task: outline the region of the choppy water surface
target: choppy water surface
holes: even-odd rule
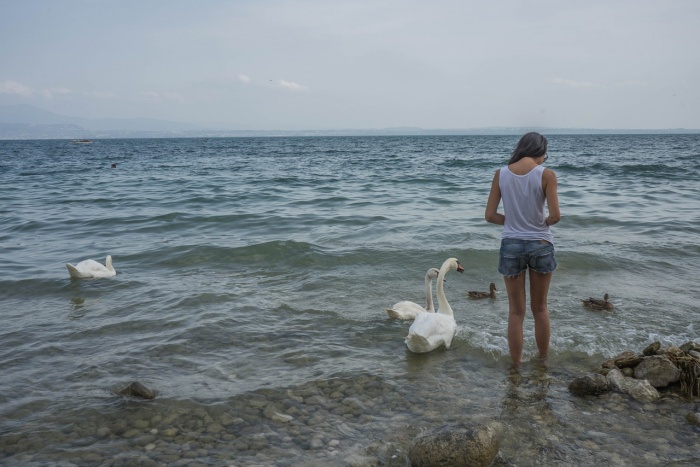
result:
[[[493,171],[503,165],[519,136],[101,140],[85,146],[65,141],[0,141],[0,314],[0,463],[8,465],[163,465],[374,465],[404,465],[410,440],[421,430],[446,422],[499,420],[505,430],[498,465],[691,465],[699,463],[700,432],[682,418],[695,405],[669,394],[647,405],[613,393],[589,400],[568,394],[569,381],[623,350],[638,350],[657,339],[665,346],[700,340],[700,265],[700,135],[649,135],[551,136],[548,166],[558,173],[562,221],[554,229],[559,265],[550,294],[552,341],[549,368],[536,364],[531,316],[526,320],[526,362],[519,373],[510,373],[506,338],[507,302],[496,267],[500,228],[482,220]],[[409,323],[387,320],[384,308],[403,298],[422,302],[424,272],[452,255],[464,263],[466,273],[449,275],[445,288],[459,326],[452,348],[413,356],[402,343]],[[118,275],[108,280],[70,280],[64,264],[90,258],[102,261],[111,253]],[[156,401],[122,400],[113,393],[135,379],[160,392]],[[582,310],[579,299],[608,292],[617,310],[610,315]],[[485,290],[495,281],[501,290],[496,301],[466,301],[466,290]]]

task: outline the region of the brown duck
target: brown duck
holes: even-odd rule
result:
[[[609,296],[606,292],[602,300],[590,297],[587,299],[582,299],[582,304],[587,308],[596,311],[613,311],[614,308],[612,303],[608,301]]]
[[[489,292],[477,291],[471,291],[467,292],[469,298],[474,299],[483,299],[487,298],[496,299],[496,287],[495,283],[491,283],[489,287],[490,291]]]

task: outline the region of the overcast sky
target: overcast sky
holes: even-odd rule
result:
[[[61,114],[91,118],[156,118],[238,130],[368,129],[406,126],[427,128],[540,127],[620,129],[700,128],[700,0],[493,0],[487,1],[335,0],[135,0],[36,0],[28,1],[0,0],[0,105],[25,103]]]

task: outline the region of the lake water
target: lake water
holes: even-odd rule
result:
[[[697,465],[700,461],[700,430],[683,420],[695,404],[668,394],[653,403],[640,403],[614,392],[595,398],[577,398],[567,391],[569,382],[622,350],[640,350],[657,339],[666,347],[700,338],[700,135],[551,135],[546,165],[558,174],[562,221],[553,228],[558,263],[549,296],[552,336],[548,368],[537,363],[531,314],[526,318],[524,362],[518,374],[510,371],[506,336],[507,300],[497,266],[500,228],[482,219],[493,173],[506,162],[519,136],[447,136],[96,140],[90,145],[64,141],[0,141],[0,410],[0,464],[9,465],[404,465],[411,440],[421,430],[449,422],[500,421],[504,431],[497,465]],[[459,327],[450,349],[411,355],[403,341],[410,323],[387,319],[385,308],[400,300],[424,301],[424,272],[456,256],[467,271],[449,274],[444,288]],[[70,280],[65,264],[90,258],[101,261],[111,254],[118,275],[104,280]],[[133,380],[159,391],[153,402],[121,398],[114,393]],[[608,293],[616,312],[601,314],[582,309],[580,299]],[[491,281],[500,289],[496,300],[467,301],[467,290],[487,290]]]

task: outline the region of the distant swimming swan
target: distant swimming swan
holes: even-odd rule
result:
[[[427,312],[434,313],[434,308],[432,296],[432,280],[437,278],[439,274],[439,270],[436,268],[431,268],[426,272],[425,279],[426,304],[425,308],[415,302],[409,301],[401,301],[396,303],[390,308],[386,309],[387,314],[390,318],[394,318],[404,320],[410,320],[415,319],[418,314]]]
[[[112,259],[111,255],[107,255],[105,265],[91,259],[85,260],[80,262],[75,266],[66,262],[66,266],[69,272],[71,278],[98,278],[111,277],[116,275],[116,271],[112,265]]]
[[[444,279],[447,272],[455,270],[461,273],[465,270],[456,258],[449,258],[442,264],[437,281],[437,289],[438,309],[436,313],[419,313],[412,324],[406,337],[405,342],[409,350],[416,353],[423,353],[431,351],[443,345],[447,348],[451,346],[451,341],[456,331],[456,322],[454,318],[453,311],[446,298],[444,291]]]

